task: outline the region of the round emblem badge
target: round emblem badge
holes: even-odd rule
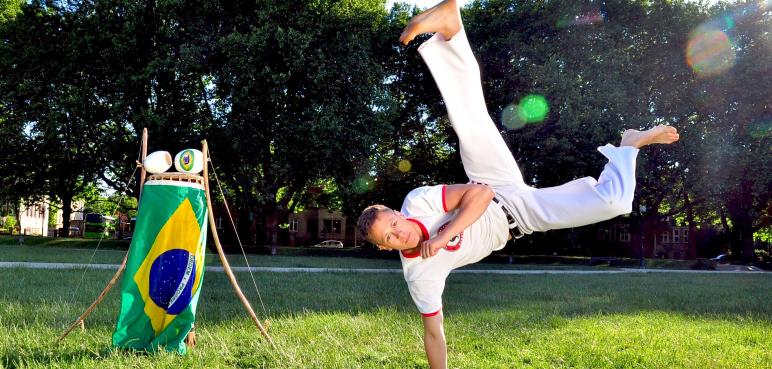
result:
[[[179,160],[181,168],[185,171],[190,171],[193,169],[194,163],[194,155],[193,151],[188,149],[189,150],[184,150],[180,156]]]
[[[463,231],[456,235],[446,244],[445,249],[449,251],[454,251],[458,250],[461,246],[463,239]],[[444,224],[438,229],[438,233],[442,232],[448,225],[451,222],[448,222]]]

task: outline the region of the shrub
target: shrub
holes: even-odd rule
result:
[[[690,269],[695,270],[715,270],[716,268],[717,263],[713,260],[705,259],[700,258],[690,265]]]
[[[16,229],[15,228],[16,224],[18,223],[16,219],[13,215],[8,215],[3,218],[4,227],[10,230]]]

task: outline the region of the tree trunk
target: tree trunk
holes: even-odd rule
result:
[[[697,254],[696,245],[696,229],[692,204],[686,191],[683,191],[683,199],[685,204],[686,216],[689,228],[688,233],[689,238],[688,241],[688,247],[687,258],[692,259],[696,258]]]
[[[252,231],[252,222],[250,219],[250,211],[248,207],[243,204],[239,213],[239,218],[237,224],[239,238],[243,244],[254,244],[254,237]]]
[[[734,228],[729,226],[727,216],[723,206],[719,206],[719,213],[721,222],[725,233],[728,237],[730,245],[730,250],[732,255],[736,256],[742,254],[738,246],[739,245],[737,236]]]
[[[276,246],[278,242],[278,232],[279,218],[278,209],[272,208],[265,216],[265,241],[268,246]]]
[[[20,215],[21,211],[21,202],[17,200],[18,201],[15,201],[13,209],[15,218],[16,218],[16,223],[15,228],[18,228],[18,233],[21,234],[21,219]],[[13,230],[11,230],[11,233],[13,233]]]
[[[61,232],[60,237],[68,238],[69,236],[70,221],[72,210],[72,196],[62,197],[63,232]]]
[[[753,243],[753,223],[755,219],[754,211],[753,207],[752,182],[748,180],[741,180],[739,189],[727,197],[726,207],[727,207],[729,218],[732,224],[732,249],[738,251],[735,256],[739,255],[742,261],[746,263],[752,262],[755,257]]]
[[[263,234],[265,237],[264,244],[268,246],[277,246],[279,243],[279,224],[280,224],[287,219],[288,213],[287,209],[281,204],[274,202],[270,204],[267,204],[262,208],[263,212],[264,225]]]
[[[742,261],[746,263],[751,263],[755,261],[755,257],[753,237],[753,230],[750,224],[745,224],[738,229],[741,250],[742,252]]]
[[[656,257],[655,253],[656,237],[659,232],[660,217],[658,213],[654,212],[655,213],[649,213],[642,216],[641,223],[641,243],[643,247],[643,256],[646,258],[652,258]]]

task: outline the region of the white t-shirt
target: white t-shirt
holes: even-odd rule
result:
[[[508,240],[509,232],[506,216],[499,205],[492,201],[480,218],[453,238],[444,249],[439,250],[435,256],[423,260],[419,252],[411,254],[404,251],[400,253],[404,275],[411,295],[419,311],[425,316],[433,316],[442,309],[442,296],[446,278],[452,270],[479,261],[494,251],[503,248]],[[403,203],[401,211],[410,220],[420,225],[425,239],[429,239],[435,236],[455,217],[457,210],[447,212],[445,197],[446,185],[418,187],[407,195]]]

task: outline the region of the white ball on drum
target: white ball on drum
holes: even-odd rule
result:
[[[177,154],[175,157],[174,162],[175,167],[178,172],[192,173],[196,174],[202,171],[204,167],[204,161],[203,154],[201,151],[194,149],[185,149]]]
[[[167,171],[172,165],[172,159],[170,153],[166,151],[156,151],[146,156],[143,165],[146,171],[153,174],[159,174]]]

